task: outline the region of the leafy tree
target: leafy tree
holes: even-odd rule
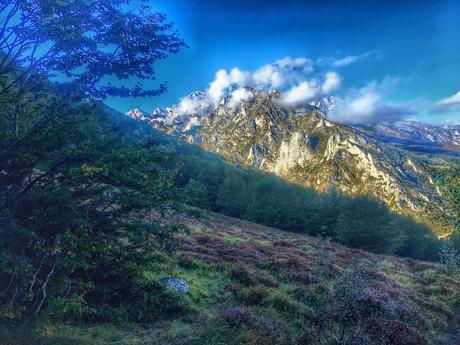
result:
[[[153,12],[147,1],[142,1],[142,5],[135,10],[131,10],[133,1],[119,0],[65,0],[61,1],[39,0],[12,0],[2,4],[0,8],[0,16],[4,19],[0,32],[0,73],[7,71],[9,67],[20,66],[25,68],[0,90],[2,94],[14,85],[25,80],[34,73],[41,73],[47,77],[61,74],[81,93],[91,97],[104,98],[108,95],[125,96],[155,96],[165,91],[165,84],[161,84],[159,88],[151,90],[145,89],[139,84],[132,88],[112,85],[103,77],[112,76],[118,79],[127,79],[134,76],[137,80],[155,78],[153,63],[175,53],[185,45],[163,15]]]
[[[210,209],[210,204],[208,196],[208,192],[205,186],[199,182],[193,179],[190,179],[184,188],[183,192],[184,194],[184,198],[185,202],[192,206],[204,209]]]
[[[460,229],[456,229],[448,238],[448,239],[454,248],[458,251],[460,251]]]
[[[144,88],[140,80],[155,80],[155,70],[153,66],[155,62],[179,51],[185,44],[164,16],[153,11],[145,0],[137,9],[131,10],[133,1],[119,0],[65,0],[61,1],[45,0],[12,0],[0,5],[0,17],[2,21],[0,28],[0,95],[8,94],[12,133],[16,138],[20,137],[21,121],[30,121],[21,119],[25,115],[21,111],[28,89],[39,78],[50,78],[59,82],[60,93],[67,103],[60,102],[63,109],[75,98],[104,99],[108,96],[139,97],[156,96],[166,91],[166,84],[162,83],[154,89]],[[34,125],[34,129],[43,128],[43,122],[49,121],[46,111],[40,120]],[[127,80],[123,85],[112,83],[116,80]]]
[[[246,213],[246,205],[247,193],[246,189],[247,187],[246,180],[242,178],[233,172],[226,173],[226,175],[218,190],[217,206],[219,211],[230,216],[236,217],[240,217]]]
[[[264,224],[270,224],[273,226],[279,225],[277,219],[276,219],[279,214],[277,211],[276,194],[276,184],[269,180],[262,178],[252,187],[249,198],[246,217],[252,221]]]
[[[438,220],[439,219],[448,225],[453,225],[455,231],[460,232],[460,166],[452,164],[445,169],[434,169],[434,178],[439,185],[444,198],[451,203],[453,210],[447,214],[444,211],[441,215],[434,212],[433,217]]]
[[[380,253],[392,253],[402,245],[403,239],[403,234],[400,228],[394,223],[387,208],[382,204],[363,197],[357,197],[349,201],[340,210],[337,223],[337,240],[342,243],[353,247]]]
[[[5,178],[0,182],[0,215],[2,238],[0,246],[1,317],[12,318],[39,313],[46,307],[57,306],[73,314],[77,308],[80,314],[98,318],[122,317],[127,318],[152,317],[152,313],[136,316],[119,304],[135,297],[162,304],[160,300],[151,298],[150,294],[161,294],[161,287],[154,285],[147,286],[137,277],[148,262],[154,262],[155,247],[160,251],[158,236],[164,237],[164,233],[157,224],[148,222],[146,216],[152,207],[159,207],[172,198],[171,180],[175,170],[174,159],[157,148],[151,139],[135,131],[131,124],[88,104],[74,106],[73,112],[62,114],[44,130],[3,157],[0,166]],[[146,309],[159,310],[157,304],[147,304]],[[110,306],[114,312],[110,315],[100,314]],[[134,295],[136,291],[147,295]]]
[[[427,227],[421,224],[414,223],[414,222],[407,218],[401,217],[393,217],[392,226],[401,230],[404,235],[404,241],[400,248],[397,249],[396,254],[410,257],[416,259],[433,260],[437,260],[439,249],[439,242],[431,230]]]
[[[137,11],[128,10],[129,1],[14,0],[0,4],[0,171],[0,319],[17,319],[46,311],[52,314],[104,319],[151,319],[164,308],[178,308],[173,299],[168,302],[163,287],[143,279],[143,273],[165,247],[174,230],[168,231],[147,217],[152,208],[159,208],[174,200],[173,180],[179,165],[172,154],[158,147],[158,141],[149,128],[115,114],[96,101],[109,96],[154,96],[165,91],[165,84],[154,90],[143,90],[139,84],[133,87],[111,85],[110,80],[135,78],[139,80],[154,78],[153,62],[179,50],[184,44],[162,15],[153,12],[145,1]]]

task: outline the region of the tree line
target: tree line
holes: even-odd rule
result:
[[[406,217],[393,213],[382,203],[372,198],[364,196],[349,197],[335,191],[323,193],[294,184],[289,183],[272,175],[226,163],[217,157],[197,150],[195,154],[183,154],[184,166],[175,179],[183,200],[190,205],[281,229],[330,239],[344,244],[348,246],[378,253],[393,254],[419,259],[436,260],[440,243],[429,228]]]

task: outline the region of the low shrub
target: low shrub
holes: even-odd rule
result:
[[[241,301],[245,304],[250,305],[259,305],[263,303],[266,299],[270,292],[268,288],[265,287],[260,285],[255,285],[257,286],[246,288],[242,288],[242,289],[238,291],[238,296]]]
[[[248,308],[239,306],[237,307],[232,307],[224,310],[222,317],[224,321],[228,326],[233,327],[239,327],[245,324],[255,321],[256,318],[252,311]]]

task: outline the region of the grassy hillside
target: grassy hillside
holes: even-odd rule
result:
[[[0,333],[5,344],[49,344],[62,345],[73,344],[309,344],[369,344],[417,345],[426,344],[448,344],[453,335],[445,332],[448,326],[453,330],[454,309],[460,307],[460,281],[443,273],[441,267],[433,263],[373,254],[305,236],[291,233],[216,214],[208,214],[197,217],[172,213],[166,217],[168,223],[185,225],[186,231],[176,236],[179,247],[176,256],[170,257],[160,254],[144,273],[144,278],[153,281],[166,277],[181,278],[191,286],[187,296],[173,294],[180,306],[176,311],[148,324],[113,323],[84,325],[76,323],[43,322],[25,330],[11,329]],[[154,212],[150,217],[166,219]]]

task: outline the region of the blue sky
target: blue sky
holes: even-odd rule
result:
[[[340,79],[340,85],[331,92],[343,101],[344,110],[353,113],[351,103],[361,97],[373,102],[372,109],[374,116],[383,118],[394,111],[405,116],[436,122],[460,122],[460,94],[454,97],[460,89],[460,0],[434,1],[316,1],[284,0],[280,1],[236,0],[156,0],[152,3],[173,22],[190,47],[164,61],[157,64],[157,80],[169,82],[169,90],[164,96],[148,99],[109,99],[107,103],[124,112],[136,106],[151,112],[157,106],[163,107],[176,103],[184,96],[195,90],[206,90],[214,79],[217,71],[223,69],[229,71],[235,67],[242,71],[251,73],[286,57],[308,59],[315,72],[305,77],[307,81],[323,78],[326,73],[335,72]],[[296,80],[297,85],[303,81]]]

